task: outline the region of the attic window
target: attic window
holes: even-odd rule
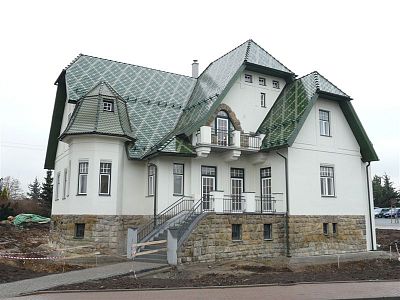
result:
[[[113,112],[114,110],[114,105],[113,101],[105,100],[103,100],[103,109],[104,111]]]
[[[248,74],[245,74],[245,82],[252,83],[252,75]]]
[[[273,88],[279,89],[280,88],[279,81],[273,80],[272,83]]]

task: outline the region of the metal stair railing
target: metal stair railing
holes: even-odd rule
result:
[[[189,224],[185,224],[186,222],[195,216],[202,214],[204,210],[203,209],[203,201],[204,197],[201,198],[195,203],[192,208],[180,222],[178,222],[182,225],[178,227],[177,236],[178,234],[178,240],[180,240],[185,232],[188,228],[191,225]]]
[[[185,211],[191,211],[194,201],[192,197],[184,196],[175,202],[151,219],[152,220],[139,229],[137,237],[138,241],[143,241],[144,239],[158,228],[165,224],[169,220],[180,214]]]

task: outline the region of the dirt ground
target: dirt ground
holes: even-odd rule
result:
[[[28,224],[21,228],[16,227],[8,224],[0,224],[0,284],[8,282],[32,278],[47,275],[53,273],[58,273],[71,270],[82,269],[82,267],[73,265],[65,264],[61,261],[45,260],[27,260],[7,258],[1,256],[6,255],[16,257],[43,258],[54,255],[42,246],[48,244],[49,228],[49,224]]]
[[[166,272],[136,279],[133,274],[125,275],[107,279],[60,287],[56,289],[98,289],[119,288],[123,289],[134,288],[151,288],[235,285],[269,283],[289,284],[295,282],[354,280],[369,280],[400,279],[400,262],[396,260],[375,260],[352,262],[343,262],[338,269],[337,264],[312,266],[301,269],[290,269],[283,263],[279,263],[254,261],[205,264],[192,264],[181,266]],[[44,257],[52,254],[45,251],[43,245],[48,243],[49,224],[42,225],[32,224],[19,229],[11,225],[0,224],[0,282],[3,283],[42,276],[44,275],[83,268],[82,266],[65,264],[61,261],[43,260],[30,260],[8,259],[1,257],[5,253],[22,253],[21,256],[28,257]],[[394,230],[377,230],[377,243],[381,245],[381,250],[388,250],[391,243],[400,239],[400,231]]]

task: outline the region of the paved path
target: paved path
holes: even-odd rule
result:
[[[377,229],[389,229],[400,230],[400,219],[397,219],[398,222],[399,220],[399,223],[397,223],[395,219],[385,218],[375,218],[375,225]]]
[[[0,284],[0,299],[3,298],[16,296],[22,293],[30,293],[35,291],[47,289],[62,285],[84,282],[90,280],[95,280],[130,273],[134,269],[136,273],[140,273],[164,267],[168,265],[142,262],[125,262],[116,264],[75,271],[64,273],[49,275],[41,277],[3,284]]]
[[[182,299],[214,299],[250,299],[254,300],[259,299],[282,299],[308,299],[351,299],[387,297],[397,299],[400,297],[400,281],[392,282],[365,282],[341,283],[302,284],[287,286],[267,286],[232,288],[191,289],[169,290],[126,291],[108,292],[91,292],[69,293],[56,293],[36,295],[14,298],[16,300],[77,300],[102,300],[115,299],[122,300],[139,299],[143,300]]]

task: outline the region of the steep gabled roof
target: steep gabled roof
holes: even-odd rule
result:
[[[122,137],[132,141],[135,139],[130,120],[126,103],[106,82],[100,82],[90,91],[80,99],[79,99],[69,122],[65,130],[60,137],[61,140],[67,136],[71,135],[90,134],[104,135]],[[103,100],[108,100],[113,102],[114,110],[111,112],[103,110]]]
[[[270,72],[272,70],[291,78],[295,74],[252,40],[249,40],[234,49],[213,62],[207,67],[199,77],[188,102],[182,113],[174,131],[169,134],[150,150],[153,152],[162,147],[174,136],[182,134],[189,135],[202,126],[222,101],[224,97],[237,78],[249,64],[256,65],[264,72]]]
[[[313,72],[303,77],[302,77],[287,85],[277,99],[257,131],[266,135],[262,142],[261,150],[268,151],[292,145],[314,104],[319,96],[338,101],[341,108],[360,147],[361,154],[364,161],[374,161],[378,160],[376,153],[351,104],[350,97],[317,72]]]

